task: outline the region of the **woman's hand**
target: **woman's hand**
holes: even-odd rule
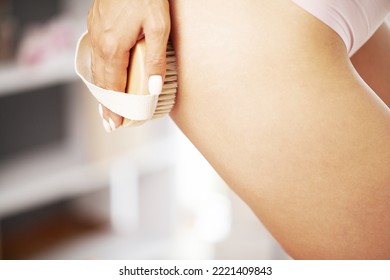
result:
[[[156,94],[160,93],[162,89],[163,77],[165,76],[166,60],[166,47],[170,31],[169,0],[94,0],[88,16],[88,31],[90,35],[92,50],[92,71],[94,80],[97,85],[103,88],[117,91],[124,92],[126,86],[127,76],[127,69],[129,61],[129,51],[139,39],[145,37],[146,45],[146,70],[149,77],[149,92]],[[107,132],[111,132],[121,125],[124,118],[116,114],[99,104],[99,110],[100,114],[103,119],[103,125]]]

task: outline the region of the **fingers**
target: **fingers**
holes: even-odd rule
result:
[[[127,74],[126,68],[127,69],[129,58],[129,53],[126,49],[121,47],[117,40],[100,37],[101,42],[97,45],[100,46],[92,50],[92,72],[95,84],[100,87],[116,91],[123,92],[126,86]],[[109,132],[114,130],[122,124],[123,118],[104,107],[102,111],[103,125],[105,129]]]
[[[91,59],[92,65],[92,73],[95,84],[100,87],[115,91],[124,92],[127,80],[127,69],[129,61],[129,51],[136,41],[140,31],[140,24],[134,24],[130,25],[125,22],[129,18],[127,5],[124,1],[112,5],[111,1],[101,0],[95,0],[88,14],[88,30],[92,48]],[[103,120],[103,125],[107,132],[113,131],[121,125],[123,121],[123,117],[111,111],[107,108],[99,104],[99,112]],[[134,21],[134,17],[129,17]]]
[[[161,93],[163,84],[163,80],[165,75],[166,69],[166,53],[167,43],[170,31],[170,22],[169,15],[163,13],[153,16],[147,23],[144,28],[145,37],[146,45],[146,70],[149,77],[148,85],[149,87],[149,93],[152,95],[157,95]]]
[[[98,104],[98,108],[99,114],[102,119],[102,124],[106,132],[109,133],[116,130],[116,128],[118,128],[123,121],[123,117],[114,113],[107,108],[102,105],[103,104]],[[117,124],[120,123],[119,125]]]
[[[125,91],[127,80],[127,69],[129,61],[130,50],[141,36],[144,35],[146,42],[146,69],[149,80],[149,90],[150,94],[157,95],[161,93],[166,69],[166,49],[170,28],[169,4],[168,0],[142,1],[137,0],[117,1],[114,6],[110,0],[94,0],[93,4],[88,15],[88,29],[90,37],[92,49],[92,72],[94,83],[98,86],[103,88],[121,92]],[[103,125],[107,132],[114,130],[122,124],[123,118],[103,106],[99,105],[99,112],[103,120]]]
[[[99,55],[97,51],[93,51],[92,56],[92,61],[91,66],[94,80],[95,84],[101,87],[110,89],[119,88],[121,83],[114,81],[113,85],[106,81],[105,62],[101,55]],[[99,114],[102,119],[102,124],[104,128],[108,133],[115,130],[116,128],[120,126],[123,121],[122,117],[114,113],[107,108],[99,104],[98,107]]]
[[[111,132],[112,131],[112,127],[110,126],[110,122],[105,119],[104,117],[103,106],[100,104],[98,104],[98,106],[99,114],[102,119],[102,124],[107,133]],[[106,107],[105,109],[107,110]],[[110,118],[109,120],[111,120]]]

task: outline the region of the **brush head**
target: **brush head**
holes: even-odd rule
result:
[[[125,92],[128,94],[141,95],[149,95],[148,86],[148,76],[146,73],[146,49],[145,40],[143,39],[136,43],[136,45],[130,50],[130,59],[128,69],[128,78]],[[175,104],[175,97],[177,90],[177,68],[175,54],[172,43],[168,42],[166,54],[166,73],[161,94],[159,95],[157,105],[153,115],[152,119],[160,118],[169,113]],[[143,124],[146,121],[133,120],[125,118],[122,125],[125,127]]]

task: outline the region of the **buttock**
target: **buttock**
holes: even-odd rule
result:
[[[333,0],[291,0],[296,4],[313,15],[334,30],[343,40],[347,49],[349,56],[351,56],[367,41],[384,21],[386,16],[390,11],[390,0],[349,0],[345,1]]]

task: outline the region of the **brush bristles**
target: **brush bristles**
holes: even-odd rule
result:
[[[173,107],[175,103],[175,97],[177,90],[177,69],[175,53],[172,44],[169,40],[166,55],[167,55],[166,62],[167,60],[165,81],[163,87],[162,92],[159,97],[157,106],[153,116],[153,119],[161,117],[170,112]]]
[[[164,83],[161,94],[159,96],[158,102],[154,113],[152,119],[156,119],[164,116],[169,113],[174,106],[175,102],[175,98],[178,86],[177,81],[177,67],[175,53],[172,43],[169,41],[167,46],[166,59],[167,63],[166,68],[166,73]],[[135,126],[143,124],[146,121],[139,121],[126,119],[124,122],[124,126]]]

